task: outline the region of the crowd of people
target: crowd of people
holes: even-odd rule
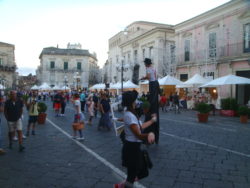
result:
[[[139,96],[135,90],[122,93],[122,95],[117,95],[113,96],[107,90],[99,92],[90,92],[86,90],[79,92],[75,91],[71,92],[60,91],[50,92],[44,92],[32,91],[18,92],[14,90],[5,95],[1,92],[0,99],[0,111],[3,111],[8,127],[9,149],[12,149],[14,139],[16,134],[18,135],[19,152],[23,152],[25,148],[23,144],[23,138],[36,135],[36,126],[38,119],[40,107],[39,102],[49,103],[49,99],[52,101],[55,119],[66,115],[73,114],[74,121],[72,123],[73,132],[72,137],[73,139],[84,140],[83,132],[82,129],[84,124],[92,125],[93,118],[97,118],[98,110],[100,114],[100,118],[98,122],[97,129],[99,131],[105,130],[110,131],[112,127],[112,121],[110,113],[111,109],[111,99],[114,101],[120,101],[124,109],[124,116],[118,120],[124,122],[124,139],[122,151],[122,163],[128,170],[127,174],[128,174],[126,181],[122,183],[122,187],[132,187],[134,182],[139,179],[146,177],[147,173],[142,175],[141,160],[142,155],[141,144],[145,142],[148,144],[157,143],[158,145],[159,137],[159,102],[158,97],[159,91],[159,84],[157,80],[155,69],[151,65],[152,63],[150,59],[146,58],[144,62],[146,66],[146,75],[143,79],[148,79],[150,87],[149,90],[149,94],[145,97],[147,100],[143,102],[138,100]],[[28,119],[26,131],[26,134],[23,134],[23,112],[26,108],[28,115]],[[1,118],[0,120],[0,155],[6,153],[2,146],[2,139]],[[71,103],[73,105],[74,113],[65,113],[65,107]],[[144,113],[145,121],[141,122],[140,118]],[[113,118],[113,122],[117,120],[117,118]],[[114,185],[119,187],[121,185],[119,184]],[[78,132],[80,136],[76,136]],[[88,121],[86,118],[88,115]]]

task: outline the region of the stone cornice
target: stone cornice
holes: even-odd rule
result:
[[[120,48],[130,44],[132,44],[132,43],[144,38],[157,32],[165,32],[169,33],[174,34],[174,30],[171,28],[162,28],[156,27],[158,28],[155,28],[146,32],[141,35],[138,36],[130,40],[123,43],[119,46]]]

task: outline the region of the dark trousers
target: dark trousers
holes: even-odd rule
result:
[[[61,114],[64,114],[65,112],[66,103],[64,102],[62,103],[61,104]]]
[[[85,108],[86,101],[80,101],[81,103],[81,111],[84,112]]]
[[[133,184],[140,170],[140,155],[141,151],[140,147],[141,143],[137,142],[131,142],[125,141],[122,150],[122,162],[123,166],[127,167],[127,181]]]
[[[150,114],[156,114],[157,116],[157,121],[151,125],[152,128],[155,135],[155,141],[158,145],[159,137],[159,97],[160,89],[158,81],[150,81],[149,84],[149,96],[150,110]]]

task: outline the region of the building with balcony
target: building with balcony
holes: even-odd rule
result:
[[[16,84],[16,68],[15,57],[14,50],[15,52],[15,47],[14,45],[2,42],[0,42],[0,84],[7,88],[14,88],[15,90]]]
[[[197,72],[205,77],[215,78],[231,74],[250,78],[250,5],[249,1],[243,0],[233,0],[195,17],[174,26],[175,32],[176,58],[176,66],[177,78],[184,81],[191,77]],[[244,104],[249,100],[250,94],[250,85],[243,85],[241,86],[224,86],[220,87],[219,95],[224,98],[232,95],[232,96],[237,98],[240,104]]]
[[[91,54],[88,50],[78,49],[82,47],[78,43],[78,45],[68,45],[67,49],[63,49],[52,47],[44,48],[39,56],[40,60],[40,64],[37,70],[37,79],[40,84],[45,82],[52,86],[56,85],[60,87],[67,86],[73,89],[74,88],[87,88],[89,85],[89,83],[94,83],[100,81],[98,80],[96,81],[93,75],[98,75],[99,68],[97,64],[97,59],[96,54]],[[74,46],[78,46],[75,49]]]
[[[127,26],[125,31],[121,31],[111,38],[109,40],[109,51],[108,60],[105,65],[106,79],[107,83],[112,83],[116,82],[121,81],[121,72],[122,66],[124,71],[123,81],[130,80],[137,84],[138,84],[138,79],[145,75],[145,67],[143,62],[144,58],[151,58],[154,66],[157,70],[158,74],[160,77],[164,76],[168,74],[175,75],[174,50],[175,50],[174,41],[174,31],[173,26],[169,25],[149,22],[141,21],[137,21]]]
[[[18,82],[18,89],[21,90],[28,90],[33,86],[37,84],[37,76],[35,75],[30,74],[26,76],[18,76],[17,80]]]

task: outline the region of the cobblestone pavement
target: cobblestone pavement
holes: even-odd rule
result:
[[[184,111],[180,114],[176,114],[172,112],[161,112],[160,118],[161,128],[160,141],[158,145],[153,145],[148,148],[151,157],[154,164],[149,176],[136,184],[137,187],[160,188],[250,188],[250,123],[244,125],[239,122],[239,118],[235,117],[222,117],[218,115],[209,117],[209,122],[205,124],[197,123],[196,112],[190,111]],[[92,126],[86,125],[84,132],[85,140],[81,142],[71,139],[70,135],[72,134],[71,123],[73,116],[73,110],[70,104],[67,107],[65,117],[55,117],[51,109],[52,105],[49,102],[48,118],[46,124],[37,126],[37,135],[28,137],[24,143],[26,149],[24,153],[19,153],[17,142],[12,150],[7,149],[7,126],[2,114],[1,116],[2,122],[4,147],[6,148],[7,154],[0,157],[0,188],[86,188],[91,187],[110,188],[115,183],[121,182],[126,176],[126,170],[121,165],[121,142],[115,135],[114,130],[110,131],[97,131],[97,127],[98,119],[95,119]],[[26,113],[23,122],[26,131],[27,117]]]

